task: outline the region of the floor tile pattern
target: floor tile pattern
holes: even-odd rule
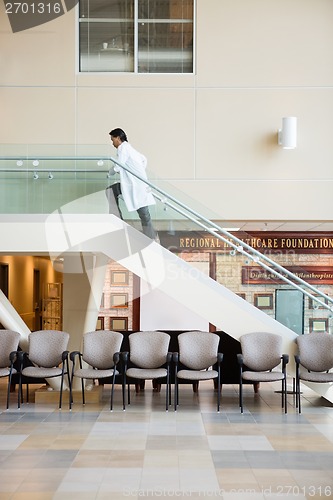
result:
[[[145,390],[137,394],[133,392],[131,405],[122,412],[120,387],[116,387],[114,411],[109,411],[109,386],[104,388],[101,404],[74,404],[71,412],[65,406],[60,412],[56,405],[23,404],[21,410],[17,410],[14,395],[9,411],[5,410],[6,385],[0,381],[0,500],[105,500],[175,498],[239,500],[298,499],[333,499],[333,405],[319,397],[306,387],[302,388],[302,414],[298,415],[293,394],[288,394],[288,415],[281,408],[281,397],[275,392],[280,388],[271,384],[264,384],[256,395],[250,385],[244,391],[245,414],[240,414],[238,403],[238,386],[223,386],[221,412],[216,413],[216,394],[210,381],[201,383],[198,394],[194,393],[190,385],[182,387],[181,403],[177,412],[164,410],[164,391],[154,392],[148,381]]]

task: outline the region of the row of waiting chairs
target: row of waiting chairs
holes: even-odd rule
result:
[[[208,332],[195,331],[182,333],[178,337],[179,353],[169,353],[170,335],[164,332],[152,331],[137,332],[129,335],[129,352],[120,352],[123,337],[121,333],[104,330],[85,334],[83,340],[83,352],[72,352],[70,356],[72,363],[72,382],[76,376],[81,378],[83,401],[85,401],[84,392],[84,379],[104,379],[112,376],[110,403],[110,409],[113,410],[113,397],[115,380],[116,376],[120,374],[117,368],[121,362],[123,409],[130,403],[130,384],[145,380],[164,381],[166,386],[165,406],[167,411],[171,403],[171,394],[170,371],[173,362],[175,369],[174,398],[176,411],[179,399],[178,380],[189,380],[195,382],[201,380],[217,379],[220,385],[220,372],[223,355],[218,352],[219,337]],[[83,361],[95,368],[83,368]],[[77,356],[79,363],[79,368],[75,369]],[[217,369],[210,369],[213,365],[217,365]],[[218,396],[218,411],[220,404]],[[127,385],[127,398],[125,393]],[[180,364],[185,368],[179,368]]]
[[[179,404],[179,382],[189,381],[194,383],[204,380],[216,379],[217,385],[217,412],[220,408],[220,385],[223,354],[219,352],[219,336],[212,333],[200,331],[184,332],[178,336],[179,352],[173,353],[169,352],[170,335],[164,332],[137,332],[129,335],[129,352],[121,352],[123,336],[120,332],[101,330],[84,334],[82,351],[68,352],[69,333],[60,331],[44,330],[33,332],[29,335],[29,348],[27,352],[18,351],[20,335],[10,330],[0,330],[0,377],[8,377],[7,408],[9,408],[10,388],[13,374],[19,373],[18,408],[23,400],[22,377],[44,379],[61,377],[59,407],[61,409],[64,380],[66,376],[70,392],[69,407],[73,405],[72,388],[75,377],[81,378],[82,402],[85,403],[84,380],[111,379],[110,409],[113,410],[113,399],[116,376],[121,376],[123,409],[130,403],[130,384],[143,380],[163,381],[166,385],[166,394],[165,405],[167,411],[171,404],[170,370],[174,367],[174,410]],[[243,413],[243,382],[253,383],[282,381],[282,406],[287,414],[287,381],[286,367],[289,360],[288,355],[282,353],[282,337],[271,333],[257,332],[243,335],[240,339],[242,353],[238,355],[240,375],[239,382],[239,406]],[[301,413],[300,385],[301,380],[322,383],[333,383],[333,337],[327,333],[316,332],[296,337],[299,353],[295,355],[296,369],[296,406]],[[32,366],[25,366],[24,359],[29,359]],[[21,368],[15,369],[14,364],[17,359]]]

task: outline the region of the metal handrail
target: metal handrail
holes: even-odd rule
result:
[[[187,218],[201,227],[206,231],[227,244],[232,247],[243,255],[249,257],[257,263],[263,268],[269,271],[282,280],[287,283],[291,285],[298,290],[299,290],[305,295],[314,300],[315,300],[329,310],[333,311],[333,308],[332,308],[317,298],[315,297],[295,283],[282,275],[277,271],[265,264],[261,262],[243,249],[238,247],[228,240],[214,231],[187,214]],[[163,201],[158,195],[153,195],[158,199],[165,204],[180,214],[184,215],[184,213],[176,207],[172,205],[167,201]],[[308,286],[314,289],[316,293],[319,293],[326,298],[330,299],[330,298],[315,288],[310,285],[306,282],[303,282]],[[290,273],[294,278],[299,278],[292,273]],[[253,251],[252,247],[250,247]]]
[[[279,272],[280,271],[314,292],[322,297],[329,302],[333,304],[333,299],[314,287],[285,268],[258,251],[235,236],[187,206],[160,188],[156,186],[148,180],[133,172],[123,164],[111,157],[110,160],[148,185],[153,189],[157,191],[167,198],[159,198],[161,202],[169,206],[174,210],[190,219],[193,222],[197,224],[208,232],[235,249],[238,252],[249,257],[261,266],[292,286],[297,289],[329,310],[333,311],[333,307],[330,306],[304,290]],[[180,206],[188,212],[208,224],[207,226],[190,217],[186,214],[170,204],[168,199]],[[260,261],[261,258],[279,270],[278,272]],[[234,241],[234,243],[215,232],[218,231]],[[243,249],[245,248],[256,256],[254,257]]]
[[[45,160],[57,160],[80,161],[78,160],[110,161],[122,168],[146,184],[151,188],[159,193],[163,197],[160,197],[153,193],[153,195],[163,203],[190,220],[243,255],[248,257],[265,269],[270,271],[277,277],[300,291],[307,296],[325,308],[333,312],[333,307],[327,304],[302,288],[293,281],[295,281],[309,289],[333,305],[333,299],[294,274],[265,255],[252,247],[215,223],[206,218],[183,203],[165,191],[133,171],[113,157],[93,156],[88,157],[68,156],[57,157],[45,156],[16,156],[14,157],[0,157],[0,160],[12,160],[16,161],[23,160],[29,161],[34,160],[42,161]],[[61,171],[74,173],[79,171],[84,172],[106,172],[108,177],[110,170],[84,169],[34,169],[0,169],[0,172],[39,172],[43,171],[47,172],[54,171],[61,172]],[[200,219],[202,222],[188,215],[189,214]],[[271,265],[269,266],[262,262],[261,259]],[[178,206],[171,205],[170,200],[177,205]],[[180,207],[187,212],[182,211],[177,207]],[[218,231],[224,235],[219,234],[215,231]],[[285,275],[293,280],[288,279]]]

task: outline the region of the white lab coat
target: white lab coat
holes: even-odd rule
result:
[[[155,204],[155,200],[152,194],[149,186],[122,168],[115,164],[114,168],[114,172],[119,172],[122,195],[126,206],[129,212],[134,211],[142,207]],[[147,161],[146,157],[137,151],[125,140],[117,149],[117,159],[128,168],[142,177],[142,178],[147,179],[146,171]]]

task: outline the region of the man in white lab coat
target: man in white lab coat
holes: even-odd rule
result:
[[[119,205],[119,196],[122,195],[127,209],[130,212],[136,210],[140,218],[142,226],[143,233],[147,236],[153,239],[158,238],[153,227],[148,206],[155,204],[155,200],[150,190],[149,186],[116,164],[111,170],[111,173],[119,173],[120,177],[120,182],[115,183],[106,189],[106,194],[109,204],[109,212],[123,218]],[[117,150],[117,159],[129,169],[143,178],[147,179],[146,171],[147,159],[140,153],[131,146],[128,142],[126,134],[122,129],[116,128],[109,133],[113,145]]]

